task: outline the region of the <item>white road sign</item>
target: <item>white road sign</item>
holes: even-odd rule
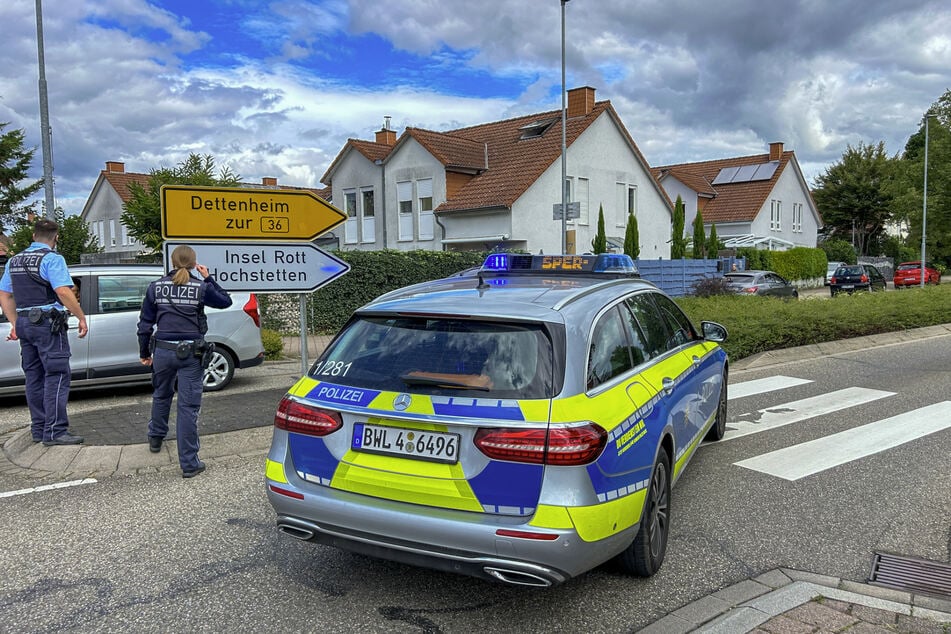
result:
[[[171,253],[179,244],[187,244],[195,250],[198,263],[206,266],[222,287],[228,291],[264,293],[305,293],[314,291],[349,271],[349,265],[310,243],[257,243],[243,242],[238,244],[217,242],[174,242],[166,241],[163,246],[166,269],[171,269]]]

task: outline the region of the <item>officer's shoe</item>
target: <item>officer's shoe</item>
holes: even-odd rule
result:
[[[43,440],[43,446],[68,445],[72,445],[84,443],[84,437],[65,432],[61,435],[56,437],[51,440]]]
[[[205,471],[206,467],[204,463],[199,461],[198,466],[191,470],[183,470],[183,478],[192,478],[196,476]]]
[[[158,453],[161,449],[162,445],[164,439],[160,437],[149,436],[148,439],[150,452],[154,453]]]

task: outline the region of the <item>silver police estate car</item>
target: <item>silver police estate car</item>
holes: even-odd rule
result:
[[[278,406],[272,443],[266,463],[266,488],[279,530],[291,536],[375,556],[513,584],[540,586],[559,584],[614,557],[630,573],[645,576],[655,573],[664,559],[670,527],[671,489],[703,438],[720,439],[725,431],[728,359],[720,344],[727,336],[723,326],[704,321],[699,332],[675,303],[655,286],[636,277],[633,262],[626,256],[544,256],[501,254],[491,256],[481,270],[390,292],[358,310],[304,377],[291,388]]]
[[[136,330],[140,308],[149,284],[164,274],[161,265],[72,265],[69,270],[80,296],[80,303],[87,317],[89,332],[85,338],[79,339],[76,328],[78,321],[74,316],[69,319],[71,356],[72,386],[78,388],[149,382],[151,378],[151,368],[140,363]],[[248,293],[232,293],[233,306],[225,310],[206,309],[209,329],[205,339],[216,343],[216,351],[204,375],[204,391],[218,391],[230,383],[236,369],[262,364],[264,356],[256,297]],[[6,340],[10,327],[6,317],[0,313],[0,395],[24,394],[24,376],[21,368],[19,342]]]

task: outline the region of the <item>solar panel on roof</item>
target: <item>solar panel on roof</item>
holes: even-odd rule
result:
[[[712,185],[731,183],[733,177],[739,169],[738,167],[729,167],[725,168],[722,168],[713,182]]]
[[[778,166],[778,161],[771,161],[771,162],[735,167],[727,167],[721,169],[712,184],[715,185],[733,183],[738,183],[768,180],[773,176]]]
[[[747,165],[745,166],[741,166],[730,182],[749,182],[756,171],[759,165]]]

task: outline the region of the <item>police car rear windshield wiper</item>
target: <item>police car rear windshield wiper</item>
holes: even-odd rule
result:
[[[491,379],[485,375],[465,374],[449,374],[418,371],[412,371],[399,376],[407,386],[418,385],[429,385],[448,388],[469,389],[484,391],[490,391],[492,387]]]

